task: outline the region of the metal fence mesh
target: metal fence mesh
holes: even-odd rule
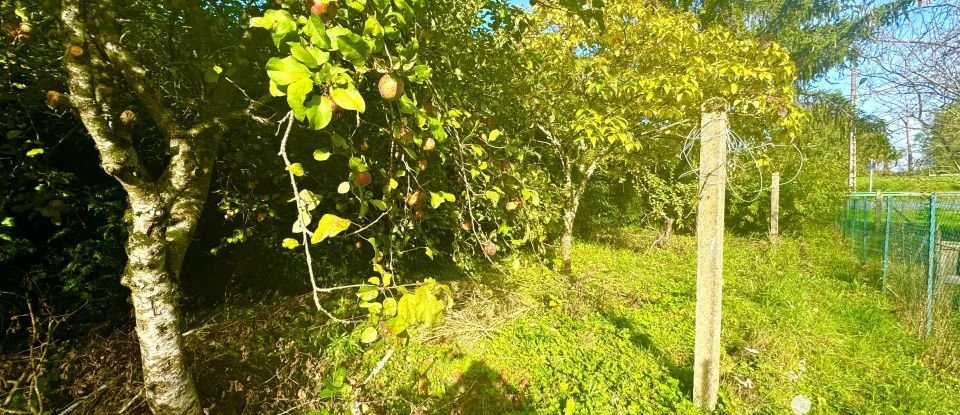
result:
[[[957,311],[960,304],[960,193],[936,193],[932,194],[910,193],[853,193],[847,198],[841,225],[845,235],[850,241],[853,252],[863,263],[876,266],[881,275],[881,284],[885,292],[894,297],[896,303],[915,325],[918,332],[927,336],[945,331],[954,332],[960,330],[960,315]]]

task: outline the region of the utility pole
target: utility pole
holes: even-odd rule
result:
[[[721,348],[721,309],[722,301],[725,201],[728,124],[726,100],[712,97],[703,104],[701,124],[699,177],[700,195],[697,212],[697,242],[698,246],[695,336],[693,391],[693,400],[700,409],[711,412],[716,408],[719,388]]]
[[[858,85],[858,57],[855,51],[851,68],[850,83],[850,98],[852,105],[853,114],[851,116],[851,123],[849,137],[849,178],[848,185],[851,191],[856,190],[857,170],[857,154],[856,131],[857,107],[858,93],[857,89]]]

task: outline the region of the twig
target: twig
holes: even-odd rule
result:
[[[390,347],[385,354],[374,368],[360,384],[361,387],[364,386],[371,381],[373,377],[379,373],[384,367],[388,360],[391,358],[395,351],[395,347]],[[363,413],[360,401],[356,399],[359,395],[361,388],[355,388],[354,391],[354,397],[350,405],[350,411],[351,415],[359,415]]]
[[[91,398],[94,397],[103,391],[108,388],[109,385],[112,385],[113,381],[109,384],[105,384],[101,386],[93,392],[77,400],[61,412],[60,411],[60,415],[66,415],[74,411]]]
[[[281,141],[279,156],[281,156],[287,169],[290,181],[297,207],[298,223],[301,219],[303,213],[307,211],[305,203],[300,196],[299,191],[294,173],[289,167],[292,165],[287,154],[286,147],[294,122],[294,118],[291,110],[280,122],[281,126],[285,119],[288,123],[286,129]],[[331,319],[340,323],[348,323],[348,321],[338,318],[329,312],[321,305],[318,293],[318,287],[313,266],[310,248],[310,237],[306,229],[306,224],[301,224],[302,244],[304,248],[309,276],[312,288],[312,295],[316,308]]]
[[[373,377],[379,373],[384,367],[388,360],[391,358],[395,351],[395,347],[390,347],[381,359],[376,366],[371,372],[364,380],[361,384],[361,386],[365,385],[371,381]]]
[[[143,391],[141,389],[137,394],[126,403],[118,412],[119,413],[124,413],[131,408],[132,405],[139,400],[142,396]]]
[[[356,288],[360,288],[365,286],[369,286],[369,284],[351,284],[353,285],[348,285],[332,287],[320,288],[316,288],[315,292],[330,293],[336,291]],[[420,283],[409,283],[411,284],[394,285],[389,288],[392,289],[403,287],[419,286],[424,284]]]

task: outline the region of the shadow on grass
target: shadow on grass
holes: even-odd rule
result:
[[[473,361],[465,372],[458,374],[455,383],[445,386],[443,395],[429,399],[432,403],[426,413],[439,414],[471,415],[519,413],[530,414],[537,413],[525,408],[523,392],[508,381],[506,376],[496,371],[482,361]],[[430,372],[429,368],[416,373],[410,380],[411,384],[406,390],[411,394],[403,399],[410,402],[423,401],[422,395],[432,388],[431,381],[425,374]],[[529,385],[522,379],[518,387],[526,389]]]
[[[467,370],[459,375],[455,383],[446,387],[446,392],[438,401],[433,413],[444,414],[471,415],[517,413],[532,414],[537,412],[526,408],[523,392],[529,385],[522,379],[517,386],[511,384],[506,374],[498,372],[491,368],[484,361],[473,361]]]
[[[636,328],[630,319],[621,315],[615,313],[601,312],[601,315],[619,329],[626,330],[629,335],[629,339],[636,347],[650,352],[657,361],[660,364],[668,370],[669,375],[678,381],[680,390],[686,397],[692,397],[693,362],[686,362],[682,365],[678,365],[668,356],[653,343],[653,339],[651,335]]]

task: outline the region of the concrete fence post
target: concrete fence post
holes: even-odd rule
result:
[[[726,100],[714,98],[705,102],[702,109],[699,176],[700,194],[697,215],[697,239],[698,247],[695,340],[693,398],[696,405],[706,411],[714,411],[718,400],[722,293],[725,208],[726,164],[728,129]]]

